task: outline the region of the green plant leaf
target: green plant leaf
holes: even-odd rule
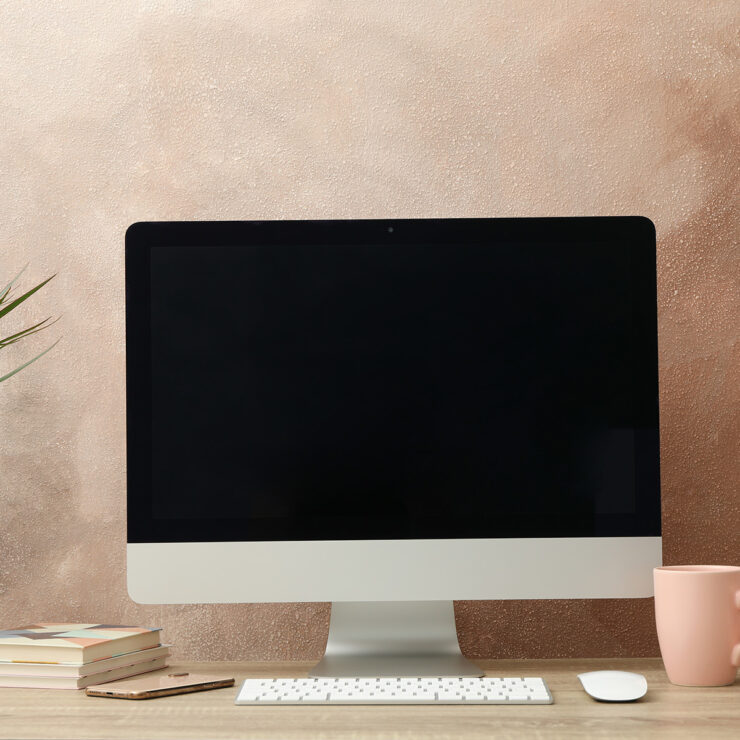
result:
[[[61,338],[60,338],[49,347],[38,355],[25,363],[21,365],[14,370],[7,374],[0,377],[0,383],[6,380],[37,360],[48,352],[59,342]]]
[[[0,304],[2,304],[11,288],[17,279],[21,276],[28,266],[28,262],[22,269],[7,285],[0,293]]]
[[[0,309],[0,318],[11,311],[41,288],[52,279],[55,275],[52,276],[9,303],[5,307]]]
[[[54,324],[59,319],[56,319],[47,324],[51,320],[51,316],[34,325],[9,336],[4,338],[0,339],[0,348],[13,343],[24,337],[38,332]]]

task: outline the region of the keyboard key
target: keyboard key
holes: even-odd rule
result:
[[[319,702],[326,703],[328,694],[328,692],[311,691],[303,695],[303,703],[312,702]]]

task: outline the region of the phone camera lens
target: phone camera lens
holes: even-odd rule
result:
[[[388,233],[393,233],[394,231],[394,227],[390,226],[388,228]]]

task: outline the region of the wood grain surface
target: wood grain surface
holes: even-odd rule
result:
[[[0,738],[276,738],[290,739],[377,738],[496,738],[518,737],[577,738],[740,737],[740,680],[731,686],[715,688],[686,688],[669,684],[660,659],[570,659],[566,660],[480,661],[489,676],[542,676],[547,681],[556,703],[549,706],[457,706],[253,707],[233,705],[241,680],[248,677],[305,676],[311,663],[193,663],[173,665],[167,671],[182,670],[237,678],[236,687],[142,701],[131,701],[88,697],[81,691],[0,689]],[[602,669],[629,670],[645,674],[649,685],[647,697],[633,704],[606,704],[593,701],[582,691],[576,673]]]

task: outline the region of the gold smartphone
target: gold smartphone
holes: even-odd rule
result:
[[[235,678],[224,678],[184,672],[175,672],[168,674],[133,678],[103,684],[88,686],[85,693],[89,696],[126,699],[146,699],[177,694],[194,692],[233,686],[235,682]]]

